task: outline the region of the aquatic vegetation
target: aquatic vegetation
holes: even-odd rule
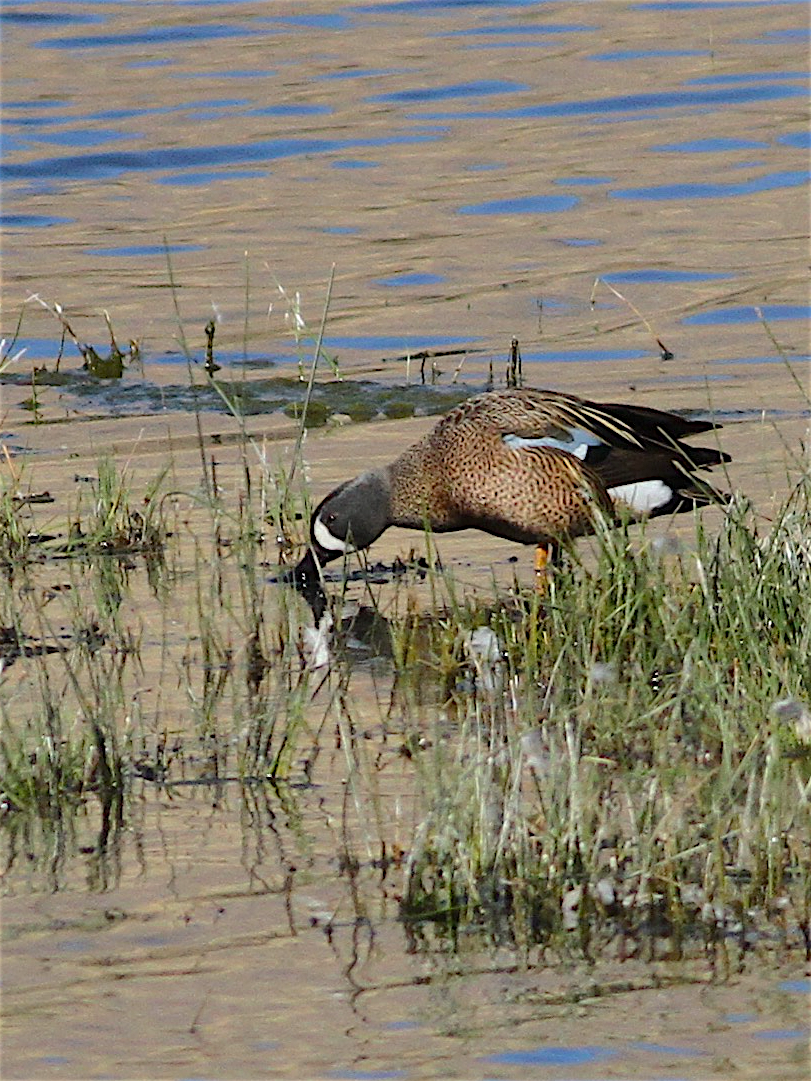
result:
[[[575,949],[589,955],[679,957],[698,945],[742,965],[746,951],[786,933],[772,924],[777,911],[793,925],[794,940],[807,946],[811,876],[811,746],[804,722],[811,689],[811,637],[807,601],[811,588],[808,509],[809,479],[806,475],[769,532],[759,532],[747,506],[734,507],[716,538],[698,528],[696,550],[665,562],[652,544],[632,545],[627,533],[602,535],[593,568],[573,561],[554,577],[548,602],[520,597],[487,618],[501,645],[501,678],[491,687],[479,681],[472,694],[454,696],[460,719],[458,737],[424,753],[420,773],[423,816],[408,860],[401,916],[417,932],[457,936],[476,930],[497,942]]]
[[[709,528],[696,516],[694,537],[676,544],[650,539],[639,525],[600,522],[592,542],[568,553],[543,596],[521,585],[463,584],[438,560],[430,534],[419,539],[421,557],[326,571],[318,603],[292,589],[292,569],[303,553],[313,502],[301,452],[308,415],[314,404],[323,324],[307,378],[296,383],[299,436],[287,455],[272,453],[246,430],[246,392],[218,378],[211,323],[206,387],[238,421],[237,453],[225,468],[198,432],[196,472],[179,482],[171,455],[146,481],[102,456],[87,475],[75,474],[70,497],[39,490],[13,469],[0,499],[0,721],[0,823],[7,869],[26,858],[46,863],[53,883],[65,873],[90,822],[96,823],[94,875],[115,877],[124,830],[151,794],[173,796],[184,784],[238,790],[259,848],[271,801],[294,823],[322,800],[339,876],[356,913],[392,894],[412,948],[445,952],[486,945],[545,957],[677,959],[703,953],[720,973],[762,948],[811,949],[811,743],[809,736],[811,629],[811,476],[805,470],[775,519],[764,523],[738,495]],[[341,806],[317,794],[341,770]],[[310,842],[302,828],[295,839],[305,853]]]
[[[71,819],[97,804],[105,825],[126,820],[135,784],[225,783],[282,785],[311,777],[325,731],[334,729],[345,746],[349,785],[357,804],[376,807],[364,827],[365,845],[396,856],[402,876],[400,917],[417,943],[461,944],[468,939],[584,955],[678,957],[700,947],[727,964],[743,964],[746,951],[777,940],[791,945],[808,926],[811,747],[805,722],[811,693],[809,478],[801,480],[775,522],[764,531],[744,502],[734,503],[716,536],[697,525],[695,545],[668,552],[626,527],[602,531],[582,562],[574,553],[552,577],[547,597],[516,587],[487,596],[468,594],[434,561],[360,580],[371,606],[337,604],[327,667],[308,666],[304,640],[309,611],[297,593],[262,575],[280,548],[268,518],[296,537],[290,519],[306,518],[306,508],[283,478],[245,467],[245,499],[226,507],[212,472],[206,496],[164,490],[164,473],[134,510],[126,481],[103,460],[96,479],[79,498],[66,543],[35,544],[37,560],[20,548],[3,586],[3,736],[0,744],[6,860],[13,859],[23,833],[29,850],[58,828],[67,854]],[[410,828],[386,803],[368,743],[355,736],[360,719],[351,688],[372,658],[379,666],[382,731],[399,740],[410,769]],[[141,573],[151,581],[152,611],[162,614],[162,640],[148,649]],[[42,590],[42,572],[65,561],[73,568],[62,590]],[[146,696],[136,688],[145,663],[154,671],[155,693]],[[413,587],[422,579],[432,603],[415,607]],[[185,705],[181,719],[168,687],[179,680]],[[160,549],[164,568],[149,579],[147,559]],[[365,865],[347,838],[345,856]]]

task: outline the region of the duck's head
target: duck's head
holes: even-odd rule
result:
[[[371,471],[341,485],[325,497],[313,513],[310,530],[310,549],[297,567],[298,576],[306,577],[316,570],[314,560],[321,566],[349,552],[364,549],[380,536],[390,523],[390,486],[384,472]]]

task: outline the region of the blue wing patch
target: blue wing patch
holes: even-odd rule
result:
[[[560,434],[535,437],[526,437],[511,433],[506,434],[502,437],[505,444],[512,449],[520,449],[526,447],[543,447],[565,451],[581,460],[586,461],[590,451],[596,448],[606,446],[605,442],[591,432],[584,429],[572,427],[568,428],[559,427],[555,430]]]

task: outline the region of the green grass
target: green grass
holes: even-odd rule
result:
[[[734,503],[714,533],[697,520],[694,542],[672,551],[647,540],[639,528],[608,530],[564,560],[544,595],[518,588],[470,593],[435,566],[420,604],[409,581],[360,588],[373,619],[380,691],[376,716],[353,701],[356,680],[368,681],[368,663],[338,634],[329,670],[311,670],[303,630],[310,616],[300,597],[265,580],[278,557],[278,538],[301,530],[289,518],[307,511],[282,473],[247,468],[237,506],[222,502],[216,473],[209,476],[208,496],[167,490],[163,474],[136,500],[126,477],[102,460],[97,481],[80,496],[59,531],[49,506],[50,542],[30,541],[20,516],[34,511],[6,499],[8,565],[0,587],[4,661],[0,752],[7,864],[23,846],[44,855],[56,838],[67,861],[77,818],[97,806],[107,831],[128,821],[134,792],[147,784],[238,782],[246,793],[257,785],[302,785],[301,801],[326,740],[339,740],[357,827],[340,840],[339,864],[360,871],[385,864],[402,877],[400,917],[424,948],[460,949],[467,943],[546,949],[551,957],[645,956],[675,958],[706,950],[718,965],[741,965],[747,951],[808,933],[811,890],[811,745],[804,703],[810,702],[811,480],[803,478],[773,522],[764,527],[744,503]],[[386,792],[380,762],[398,744],[407,764],[401,793]],[[149,614],[132,602],[137,576],[146,578]],[[51,595],[42,586],[56,566],[70,587]],[[148,710],[138,697],[145,663],[154,692]],[[358,736],[371,724],[380,724],[383,744]]]
[[[568,554],[543,596],[518,586],[465,588],[435,562],[420,590],[408,574],[384,585],[335,585],[332,600],[337,624],[329,667],[313,668],[305,601],[268,577],[297,554],[313,502],[301,469],[301,442],[323,335],[323,321],[306,380],[303,362],[299,441],[284,467],[244,433],[240,467],[225,496],[218,469],[200,441],[200,480],[190,492],[178,487],[170,466],[137,492],[128,474],[104,458],[70,506],[28,505],[11,486],[0,494],[0,821],[7,869],[22,856],[47,864],[53,883],[74,856],[83,817],[99,820],[98,851],[132,818],[136,801],[181,783],[237,784],[252,824],[258,790],[269,789],[293,822],[338,767],[344,800],[324,809],[334,828],[335,858],[357,912],[365,908],[359,895],[397,877],[398,911],[413,944],[441,951],[500,946],[554,958],[642,957],[676,959],[702,952],[723,972],[763,948],[811,948],[811,475],[806,471],[772,522],[762,522],[741,499],[679,547],[656,545],[640,527],[606,529]],[[238,416],[238,399],[210,377],[225,405]],[[345,601],[355,620],[342,629]],[[284,295],[299,330],[298,307]]]
[[[773,915],[788,912],[796,933],[808,933],[811,890],[811,733],[798,721],[811,697],[811,518],[807,475],[768,530],[759,529],[746,506],[733,505],[716,537],[697,524],[695,548],[673,556],[618,529],[599,538],[594,566],[572,562],[554,576],[547,598],[522,595],[490,613],[475,606],[455,610],[455,621],[470,629],[487,621],[501,656],[471,691],[452,695],[459,724],[457,736],[418,756],[421,820],[408,858],[402,916],[415,926],[455,941],[463,931],[527,948],[542,943],[596,957],[605,949],[673,957],[696,945],[726,947],[731,928],[738,953],[768,939]],[[774,708],[787,698],[798,705]]]

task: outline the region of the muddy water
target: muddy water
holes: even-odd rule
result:
[[[332,263],[336,267],[325,342],[342,369],[382,384],[419,382],[416,366],[389,359],[419,349],[476,347],[458,373],[469,389],[502,372],[510,336],[520,339],[529,384],[722,414],[724,447],[735,456],[730,476],[765,512],[787,492],[808,425],[806,14],[804,3],[380,4],[71,4],[4,4],[3,336],[10,338],[22,308],[20,380],[0,386],[9,483],[55,496],[57,521],[105,451],[127,466],[136,491],[170,460],[177,489],[187,494],[201,484],[197,432],[180,339],[201,357],[204,325],[215,313],[222,374],[254,382],[295,372],[295,293],[308,331],[317,332]],[[375,752],[372,786],[391,818],[370,826],[335,738],[321,740],[315,788],[278,794],[264,786],[142,784],[125,828],[101,849],[95,808],[49,850],[21,841],[3,887],[4,1077],[437,1077],[806,1076],[807,983],[794,961],[712,985],[701,966],[676,972],[627,963],[592,972],[536,965],[517,973],[513,955],[415,955],[396,918],[400,876],[375,865],[381,835],[406,851],[415,828],[408,763],[380,734],[391,721],[386,685],[362,670],[353,677],[353,709]],[[319,495],[362,463],[385,460],[431,422],[407,419],[310,432],[304,448],[312,491]],[[192,707],[159,651],[165,624],[144,582],[134,581],[124,612],[143,631],[140,724],[189,730]],[[79,339],[105,345],[104,307],[120,340],[140,339],[144,366],[80,392],[79,354],[68,342],[57,387],[40,378],[32,426],[31,367],[56,364],[61,329],[51,313],[24,299],[32,292],[62,304]],[[442,557],[469,591],[530,574],[511,546],[461,535],[442,541]],[[236,501],[244,483],[237,424],[215,403],[200,422],[225,495]],[[247,422],[273,463],[289,464],[295,424],[277,411]],[[676,357],[664,362],[644,321],[603,284],[589,300],[598,276],[626,295]],[[376,555],[406,554],[419,537],[386,535]],[[439,358],[433,379],[447,389],[460,358]],[[168,638],[182,655],[188,626],[180,608]],[[25,677],[13,670],[3,687],[24,694]],[[340,859],[349,850],[363,867],[354,879]],[[40,584],[53,587],[62,572],[46,566]],[[191,541],[195,510],[191,497],[183,505]],[[280,598],[264,585],[270,619]],[[374,385],[357,397],[378,402]]]

